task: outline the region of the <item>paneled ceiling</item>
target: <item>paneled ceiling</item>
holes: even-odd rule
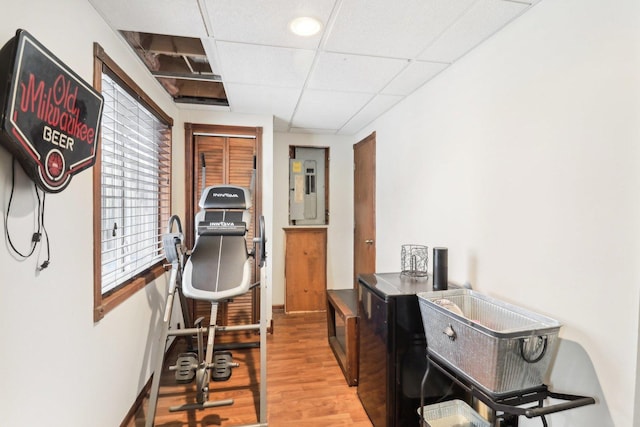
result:
[[[218,105],[218,109],[241,113],[269,114],[274,116],[274,129],[278,131],[341,134],[354,134],[401,100],[415,91],[482,42],[528,10],[539,1],[489,0],[125,0],[88,0],[112,28],[119,32],[178,103]],[[300,16],[311,16],[320,21],[323,27],[318,34],[306,37],[294,35],[289,29],[289,22]]]

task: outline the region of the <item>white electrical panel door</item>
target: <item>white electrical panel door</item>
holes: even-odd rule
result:
[[[290,180],[289,215],[291,223],[297,225],[325,225],[325,176],[325,157],[324,150],[311,148],[296,148],[296,158],[290,160],[290,167],[289,172]]]

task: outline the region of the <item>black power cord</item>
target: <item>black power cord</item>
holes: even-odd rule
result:
[[[45,238],[47,250],[47,257],[45,261],[39,266],[39,271],[41,271],[48,267],[50,263],[50,247],[48,233],[45,226],[44,221],[44,217],[46,196],[46,192],[42,191],[42,199],[40,198],[39,191],[37,187],[34,182],[34,187],[38,200],[38,207],[39,219],[38,232],[41,228]]]
[[[4,219],[5,233],[6,238],[11,248],[15,254],[24,259],[31,257],[34,253],[37,246],[41,241],[44,233],[47,249],[47,258],[37,269],[41,271],[49,266],[50,262],[50,248],[48,234],[44,222],[44,217],[46,194],[44,191],[41,197],[40,192],[34,181],[34,188],[38,202],[37,221],[37,230],[32,234],[31,243],[31,247],[28,253],[24,253],[17,249],[12,240],[9,232],[8,221],[14,194],[15,186],[15,170],[16,160],[14,156],[12,163],[12,178],[11,189],[7,208]]]

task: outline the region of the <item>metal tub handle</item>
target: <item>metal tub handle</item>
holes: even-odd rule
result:
[[[533,351],[529,351],[529,355],[524,347],[531,347],[527,345],[527,344],[531,338],[520,338],[520,352],[521,356],[526,362],[531,364],[536,363],[542,359],[546,353],[547,350],[548,340],[547,336],[537,336],[536,338],[538,339],[537,344],[533,347]],[[534,352],[538,350],[541,346],[542,348],[541,352],[536,356],[532,358]],[[539,343],[542,342],[542,345]]]
[[[455,341],[457,337],[457,335],[451,324],[442,332],[452,341]]]

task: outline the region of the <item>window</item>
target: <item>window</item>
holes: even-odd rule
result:
[[[94,172],[94,320],[99,320],[106,313],[129,296],[163,273],[162,263],[164,258],[162,239],[170,214],[171,158],[171,132],[172,120],[161,111],[110,59],[99,46],[95,45],[95,66],[94,84],[104,97],[104,104],[98,157]]]

